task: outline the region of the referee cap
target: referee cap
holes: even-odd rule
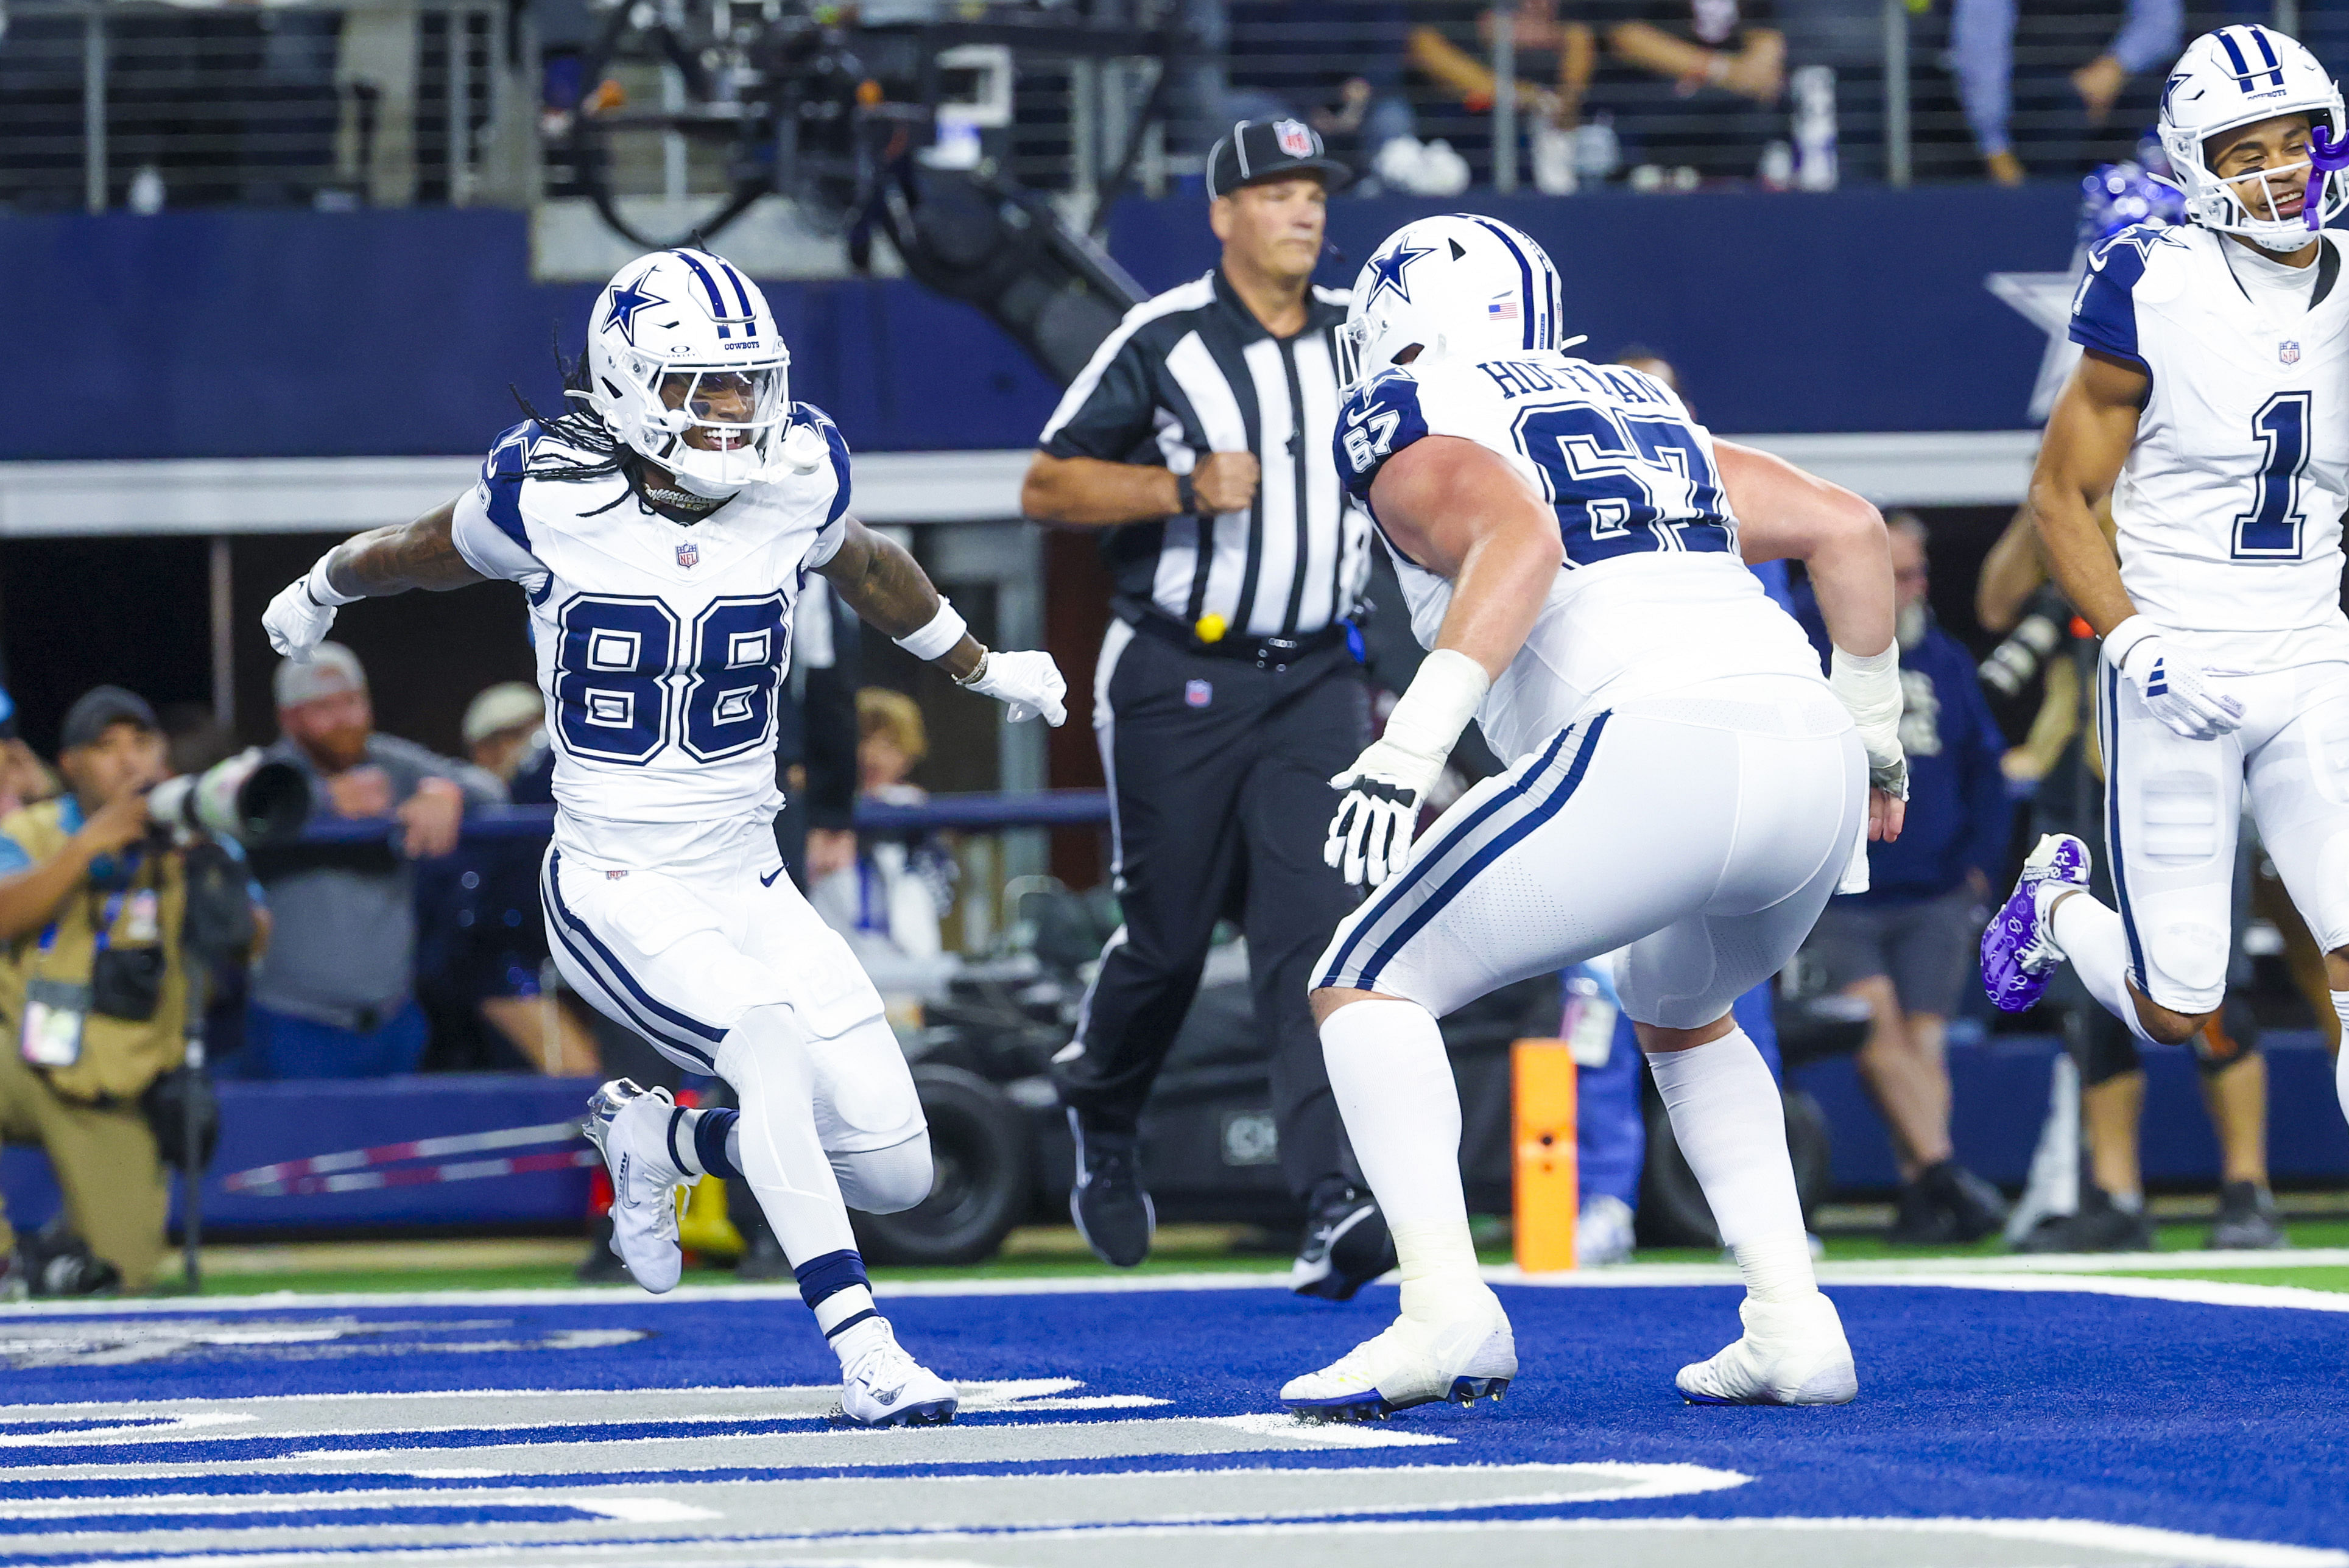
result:
[[[1319,177],[1330,192],[1340,189],[1351,180],[1351,170],[1343,163],[1326,155],[1321,137],[1300,119],[1283,118],[1240,121],[1214,146],[1208,157],[1206,178],[1206,190],[1211,201],[1243,186],[1308,174]]]

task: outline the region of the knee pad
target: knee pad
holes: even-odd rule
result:
[[[885,1149],[832,1156],[832,1162],[845,1202],[853,1209],[877,1214],[893,1213],[916,1207],[929,1195],[936,1174],[928,1134],[925,1130],[911,1139]]]
[[[2217,1014],[2209,1018],[2189,1042],[2199,1072],[2206,1079],[2217,1077],[2239,1062],[2259,1052],[2259,1024],[2248,1002],[2230,993]]]
[[[747,1103],[750,1097],[763,1093],[768,1085],[776,1084],[803,1098],[812,1097],[815,1071],[805,1036],[791,1006],[779,1003],[752,1007],[741,1015],[719,1046],[713,1064],[719,1076],[734,1088],[739,1102]]]
[[[2136,1040],[2124,1024],[2098,1008],[2075,1016],[2075,1026],[2068,1030],[2070,1047],[2078,1065],[2083,1087],[2089,1088],[2141,1068],[2141,1060]]]

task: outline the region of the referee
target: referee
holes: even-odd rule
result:
[[[1368,563],[1368,522],[1345,502],[1330,451],[1340,397],[1333,335],[1346,317],[1346,294],[1309,284],[1322,251],[1328,197],[1349,175],[1301,121],[1268,119],[1237,125],[1207,160],[1208,219],[1223,252],[1214,271],[1133,308],[1070,388],[1044,431],[1022,490],[1026,514],[1045,523],[1101,529],[1117,597],[1095,671],[1095,727],[1113,799],[1114,876],[1123,914],[1055,1075],[1078,1142],[1073,1217],[1096,1255],[1116,1266],[1138,1265],[1149,1252],[1154,1216],[1138,1171],[1137,1119],[1196,992],[1216,921],[1230,917],[1246,932],[1257,1026],[1270,1050],[1270,1083],[1283,1177],[1309,1212],[1292,1288],[1342,1301],[1392,1264],[1388,1231],[1351,1164],[1307,1001],[1309,967],[1355,900],[1320,856],[1334,800],[1329,782],[1369,740],[1366,688],[1348,634]]]

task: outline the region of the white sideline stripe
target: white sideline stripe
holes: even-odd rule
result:
[[[1983,1259],[1981,1264],[2008,1266],[1968,1272],[1972,1260],[1921,1261],[1914,1272],[1869,1261],[1820,1265],[1818,1277],[1826,1284],[1954,1286],[2024,1291],[2072,1291],[2224,1305],[2349,1311],[2349,1294],[2301,1287],[2100,1275],[2046,1267],[2051,1263],[2158,1269],[2175,1253],[2117,1262],[2110,1253],[2089,1259],[2035,1259],[2036,1271],[2026,1271],[2015,1258]],[[181,1300],[28,1303],[0,1305],[0,1323],[22,1318],[317,1311],[464,1304],[479,1307],[626,1304],[636,1307],[710,1302],[773,1300],[795,1295],[792,1285],[768,1286],[686,1286],[659,1296],[632,1295],[612,1288],[329,1294],[282,1292],[258,1296]],[[1265,1272],[1076,1278],[874,1283],[876,1298],[940,1298],[1288,1289],[1287,1274]],[[1512,1264],[1480,1271],[1492,1283],[1543,1288],[1685,1287],[1737,1284],[1741,1277],[1731,1264],[1638,1265],[1555,1274],[1523,1274]],[[2342,1250],[2256,1254],[2257,1262],[2242,1262],[2243,1254],[2200,1254],[2236,1261],[2196,1266],[2255,1268],[2331,1264]]]
[[[554,1502],[629,1523],[650,1524],[709,1521],[724,1517],[722,1513],[668,1499],[651,1497],[597,1498],[558,1498]]]
[[[111,1399],[0,1406],[0,1409],[35,1413],[0,1416],[0,1423],[54,1420],[62,1413],[81,1409],[113,1409],[152,1405],[202,1405],[227,1403],[243,1407],[364,1401],[372,1404],[398,1400],[610,1398],[613,1389],[598,1388],[418,1390],[388,1392],[230,1396],[218,1399],[169,1398],[152,1400]],[[964,1411],[1041,1408],[1029,1402],[1083,1387],[1081,1378],[1056,1377],[958,1383]],[[681,1396],[719,1394],[823,1398],[838,1394],[835,1384],[780,1386],[734,1384],[638,1388],[631,1392]],[[250,1413],[204,1413],[173,1418],[187,1425],[260,1419]],[[1143,1396],[1100,1396],[1117,1406],[1165,1404],[1171,1402]],[[171,1430],[162,1427],[141,1427],[138,1430]]]

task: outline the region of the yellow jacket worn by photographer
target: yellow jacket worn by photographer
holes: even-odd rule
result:
[[[180,855],[146,853],[117,859],[132,872],[119,897],[84,880],[57,907],[51,922],[0,951],[0,1138],[46,1150],[74,1229],[94,1253],[118,1268],[127,1292],[150,1288],[165,1250],[168,1191],[157,1144],[138,1099],[155,1078],[183,1061],[187,983],[179,944],[187,892]],[[160,967],[153,1015],[141,1022],[91,1014],[84,1017],[76,1058],[63,1065],[34,1065],[26,1051],[26,1004],[36,980],[88,994],[105,923],[108,945]],[[78,824],[79,811],[69,796],[0,817],[0,830],[38,865],[58,854]],[[0,1252],[15,1247],[15,1232],[0,1215]]]
[[[185,1053],[187,974],[178,943],[187,903],[182,858],[144,846],[113,858],[129,872],[124,886],[101,888],[86,880],[60,903],[48,923],[9,944],[0,969],[0,1015],[6,1017],[12,1054],[25,1061],[24,1037],[27,1001],[41,995],[45,982],[88,992],[100,951],[111,950],[136,965],[160,970],[151,1015],[140,1020],[88,1010],[82,1020],[78,1057],[68,1065],[43,1065],[37,1071],[61,1097],[87,1103],[135,1102],[157,1078],[182,1064]],[[0,834],[13,840],[38,865],[63,851],[78,823],[71,795],[31,806],[0,818]]]

